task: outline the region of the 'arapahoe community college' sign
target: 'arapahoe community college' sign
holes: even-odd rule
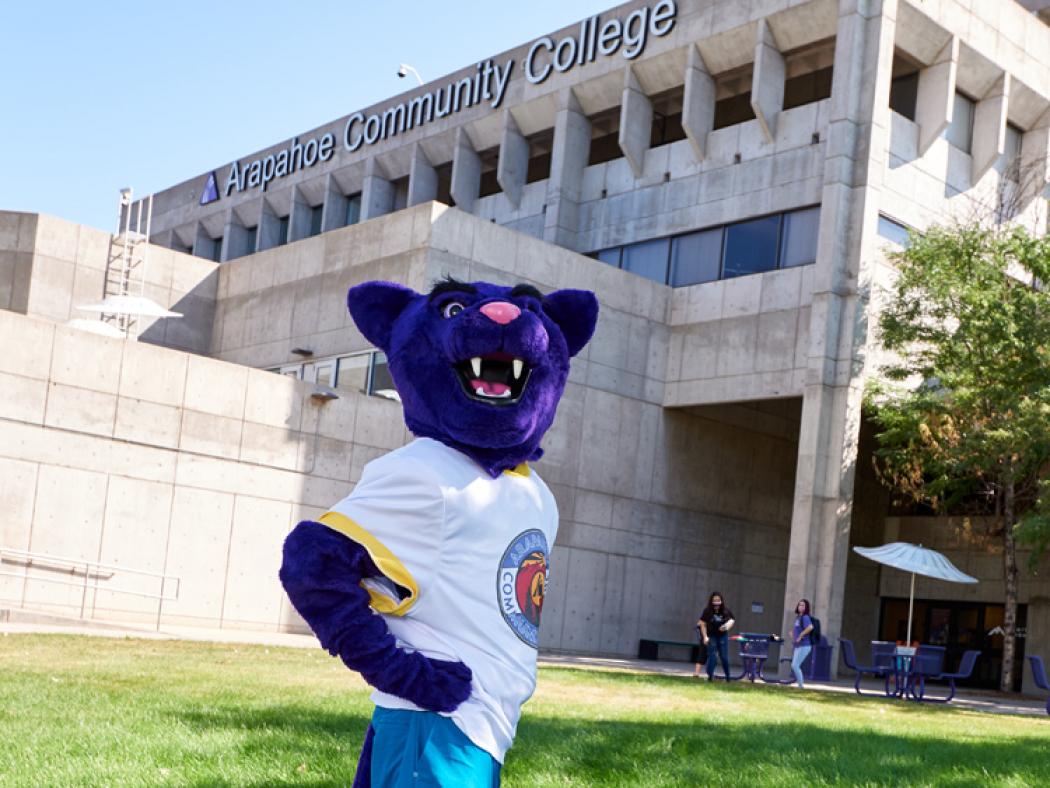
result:
[[[554,72],[562,73],[618,52],[628,61],[641,54],[650,35],[660,37],[672,32],[677,12],[675,0],[661,0],[654,5],[636,9],[623,19],[603,20],[597,15],[583,21],[578,33],[557,40],[545,35],[530,46],[523,63],[525,79],[532,84],[541,84]],[[475,73],[372,114],[355,112],[347,119],[342,136],[343,148],[351,152],[487,101],[494,110],[503,100],[515,64],[512,58],[501,64],[487,58],[476,65]],[[265,190],[270,182],[329,159],[335,154],[336,134],[328,132],[304,142],[295,137],[289,147],[244,164],[236,161],[231,165],[225,188],[225,195],[254,188]]]

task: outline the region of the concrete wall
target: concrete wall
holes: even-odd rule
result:
[[[290,609],[276,579],[282,540],[295,521],[316,516],[345,495],[367,461],[407,440],[396,402],[350,394],[320,405],[309,397],[310,386],[276,375],[139,342],[104,338],[35,318],[0,310],[0,488],[0,546],[83,559],[181,577],[179,600],[164,604],[164,621],[175,624],[272,629],[301,629],[301,622]],[[83,576],[24,566],[7,558],[0,567],[25,578],[0,576],[0,601],[76,615],[83,590],[41,581],[43,577],[81,582]],[[87,605],[98,617],[153,621],[155,602],[106,590],[111,589],[156,593],[158,581],[117,573],[88,594]]]
[[[0,308],[64,323],[73,319],[99,319],[99,314],[79,310],[77,306],[100,301],[104,297],[107,268],[112,261],[118,264],[121,250],[108,233],[45,215],[0,211]],[[184,320],[142,318],[137,327],[143,341],[203,353],[209,350],[218,279],[217,264],[153,244],[148,247],[143,294],[162,306],[185,314]]]

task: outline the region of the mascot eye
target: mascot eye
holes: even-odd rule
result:
[[[453,301],[446,304],[442,309],[442,316],[447,319],[455,316],[464,310],[464,305],[455,301]]]

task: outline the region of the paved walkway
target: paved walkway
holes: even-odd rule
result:
[[[65,634],[102,637],[133,638],[267,645],[300,648],[318,648],[317,639],[312,635],[242,630],[165,626],[159,631],[95,622],[80,624],[1,622],[0,637],[11,634],[30,633]],[[574,668],[660,674],[669,676],[692,677],[693,663],[542,653],[539,658],[540,665]],[[962,689],[953,700],[950,706],[979,712],[1020,715],[1046,718],[1045,699],[1041,700],[987,691]],[[804,691],[832,692],[854,694],[852,679],[833,682],[809,682]],[[883,684],[875,681],[865,681],[862,685],[863,691],[881,694]],[[795,686],[770,686],[786,692],[800,692]],[[880,697],[870,697],[871,702],[903,702],[884,700]],[[930,693],[937,693],[943,688],[934,686]]]

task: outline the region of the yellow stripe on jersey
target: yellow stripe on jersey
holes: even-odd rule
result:
[[[388,548],[353,520],[338,512],[329,511],[319,518],[319,522],[346,536],[367,550],[372,560],[383,575],[399,586],[409,592],[405,598],[397,601],[377,591],[362,585],[369,594],[372,606],[377,612],[399,616],[404,615],[416,601],[419,592],[418,585],[414,578],[404,565]]]

